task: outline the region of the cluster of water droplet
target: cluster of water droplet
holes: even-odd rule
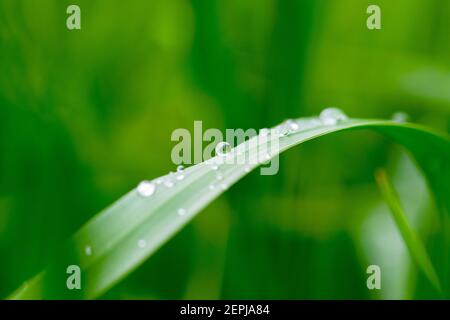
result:
[[[143,180],[145,181],[140,182],[136,189],[139,195],[143,197],[149,197],[153,195],[156,191],[158,186],[166,187],[167,188],[171,188],[178,182],[184,180],[185,176],[185,168],[181,165],[177,167],[176,172],[170,172],[167,176],[159,178],[153,181]]]
[[[279,137],[285,137],[300,131],[312,129],[323,125],[328,126],[335,125],[349,119],[342,110],[333,107],[324,109],[317,118],[303,119],[297,120],[289,119],[277,126],[273,132],[266,128],[260,130],[259,136],[265,138],[271,137],[274,131]],[[228,189],[228,184],[223,182],[224,176],[220,169],[221,164],[224,162],[224,158],[230,155],[232,148],[228,142],[219,142],[215,148],[215,157],[205,162],[210,166],[211,170],[216,172],[215,180],[207,188],[212,191],[219,187],[223,190]],[[156,179],[155,181],[142,181],[137,187],[138,194],[144,197],[151,197],[155,192],[159,184],[171,189],[178,181],[185,179],[185,168],[180,165],[177,170],[164,177]],[[406,113],[401,112],[397,112],[392,117],[392,121],[399,122],[407,122],[409,117]],[[176,213],[180,216],[185,216],[188,211],[184,208],[179,208]],[[139,248],[144,248],[147,244],[147,240],[140,239],[137,244]],[[89,256],[93,253],[90,246],[85,246],[85,254]],[[247,163],[244,167],[244,172],[248,173],[253,169]],[[267,153],[262,161],[266,161],[270,160],[271,156]],[[242,156],[242,150],[238,149],[232,152]]]
[[[165,176],[152,181],[145,180],[139,183],[136,190],[139,195],[146,198],[153,196],[159,187],[171,188],[175,186],[177,182],[181,181],[185,179],[185,168],[181,165],[177,167],[176,172],[171,172]],[[221,142],[216,145],[215,151],[216,157],[205,162],[211,166],[211,170],[216,171],[215,181],[217,182],[217,186],[213,182],[208,186],[209,190],[215,190],[218,186],[223,190],[228,189],[228,185],[222,181],[224,177],[222,172],[219,170],[220,166],[223,162],[223,158],[229,154],[232,148],[230,144],[226,142]],[[180,216],[184,216],[188,211],[184,208],[180,208],[175,211]],[[146,241],[142,239],[137,242],[138,248],[144,248],[146,245]],[[86,247],[85,254],[90,255]]]
[[[348,118],[342,110],[333,107],[324,109],[320,114],[318,118],[306,119],[301,119],[297,120],[289,119],[285,121],[281,124],[275,127],[277,133],[279,137],[285,137],[297,132],[312,129],[318,126],[323,125],[329,126],[330,125],[335,125],[339,123],[348,119]],[[263,129],[264,133],[260,131],[260,135],[267,135],[270,131],[267,129]]]
[[[321,112],[319,118],[309,119],[302,119],[298,120],[288,119],[276,127],[274,132],[280,137],[285,137],[302,130],[307,130],[322,125],[335,125],[340,122],[347,120],[347,116],[339,109],[335,108],[327,108]],[[171,172],[165,177],[159,178],[154,181],[142,181],[137,187],[138,194],[143,197],[150,197],[155,193],[158,186],[172,188],[178,182],[184,180],[185,176],[185,168],[180,165],[175,172]],[[218,186],[223,190],[228,189],[228,185],[223,180],[223,174],[220,170],[220,166],[224,163],[224,158],[231,154],[232,146],[227,142],[219,142],[215,148],[215,157],[205,162],[210,166],[211,170],[216,171],[215,181],[208,186],[209,191],[215,190]],[[269,137],[273,134],[271,130],[265,128],[260,130],[260,137]],[[180,207],[177,211],[178,216],[184,216],[186,213],[186,209]],[[145,240],[139,240],[138,245],[141,249],[146,246]],[[253,168],[248,164],[244,166],[244,170],[247,174]],[[86,247],[85,252],[89,256],[92,252],[91,247]],[[262,161],[266,161],[270,160],[271,156],[268,152]],[[242,151],[237,150],[237,155],[241,155]]]

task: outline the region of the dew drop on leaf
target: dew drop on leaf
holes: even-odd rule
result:
[[[215,149],[216,155],[220,156],[224,156],[229,152],[231,151],[231,146],[229,143],[225,142],[219,142],[216,147]]]
[[[270,134],[270,130],[268,128],[264,128],[260,130],[260,135],[264,137],[268,136]]]
[[[298,131],[300,127],[298,123],[295,121],[291,119],[285,121],[285,126],[287,126],[291,133]]]
[[[139,194],[140,195],[144,197],[148,197],[154,194],[156,188],[155,184],[149,181],[143,181],[138,185],[137,190]]]
[[[348,119],[348,118],[343,111],[337,108],[328,108],[326,109],[325,109],[321,112],[319,117],[321,121],[324,125],[335,125],[341,121],[344,121]]]
[[[146,247],[147,243],[147,241],[143,239],[140,239],[138,242],[138,247],[141,248],[142,248]]]
[[[277,130],[279,137],[284,137],[288,135],[289,133],[289,128],[283,124],[279,126],[278,125]]]
[[[168,179],[164,181],[164,185],[168,188],[172,188],[174,186],[174,182],[170,179]]]
[[[391,120],[398,123],[404,123],[409,121],[409,115],[407,113],[401,112],[397,112],[392,115]]]

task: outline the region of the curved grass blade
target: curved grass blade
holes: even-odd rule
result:
[[[264,158],[268,153],[270,140],[254,145],[251,139],[235,148],[239,158],[236,164],[223,164],[220,169],[224,178],[218,183],[215,172],[207,162],[200,163],[185,170],[185,178],[170,188],[158,187],[152,197],[141,197],[135,188],[109,207],[94,217],[73,236],[55,258],[54,263],[11,295],[11,299],[64,299],[83,298],[92,299],[100,296],[135,269],[185,225],[200,211],[231,186],[259,165],[240,164],[243,156],[252,161]],[[427,129],[413,124],[403,124],[381,120],[345,120],[333,125],[324,125],[316,118],[298,119],[300,123],[314,123],[308,128],[280,138],[278,148],[270,150],[269,158],[273,158],[283,151],[301,143],[326,135],[344,131],[364,129],[374,130],[387,136],[406,147],[410,151],[424,171],[440,205],[441,211],[446,214],[450,205],[450,200],[447,196],[450,182],[450,141],[448,137],[434,133]],[[82,290],[68,291],[66,285],[66,269],[68,265],[79,265],[82,271]],[[239,150],[245,151],[239,155]]]
[[[443,291],[437,274],[423,243],[411,227],[401,205],[399,198],[385,171],[380,169],[375,173],[376,180],[380,190],[384,198],[388,204],[393,217],[399,231],[405,243],[412,258],[428,279],[435,288],[440,292]]]

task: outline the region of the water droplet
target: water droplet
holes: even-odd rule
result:
[[[338,122],[347,120],[348,118],[343,111],[337,108],[329,108],[325,109],[321,112],[319,117],[322,123],[326,125],[336,125]]]
[[[186,214],[186,210],[183,208],[179,208],[177,212],[179,216],[182,216]]]
[[[163,180],[160,178],[159,177],[156,181],[156,184],[160,185],[161,183],[162,185]]]
[[[266,154],[265,157],[266,160],[270,160],[271,156],[270,158],[270,154]]]
[[[280,137],[284,137],[296,132],[299,130],[300,126],[297,122],[291,119],[288,119],[281,124],[276,127],[278,134]]]
[[[172,188],[174,185],[173,181],[170,179],[168,179],[164,181],[164,185],[168,188]]]
[[[226,183],[222,183],[224,184],[221,184],[221,189],[223,190],[227,190],[228,189],[228,185]]]
[[[291,119],[285,121],[285,124],[289,129],[291,133],[296,131],[299,130],[300,127],[298,123],[295,121]]]
[[[186,169],[181,165],[177,167],[176,180],[180,181],[184,179],[185,177],[184,170]]]
[[[287,136],[290,132],[288,127],[283,124],[281,126],[280,124],[277,128],[278,135],[281,137],[283,137]]]
[[[211,166],[212,170],[218,170],[219,166],[216,164],[214,164]]]
[[[137,190],[140,195],[144,197],[148,197],[154,194],[156,188],[155,184],[149,181],[143,181],[138,185]]]
[[[248,173],[248,172],[252,171],[251,170],[250,166],[245,166],[244,171]]]
[[[216,185],[213,184],[209,185],[209,189],[212,190],[216,189],[215,188],[215,186]]]
[[[268,128],[264,128],[260,130],[260,135],[266,137],[264,136],[268,136],[270,134],[270,130]]]
[[[147,243],[147,241],[143,239],[140,239],[138,242],[138,247],[141,248],[142,248],[146,247]]]
[[[216,176],[217,180],[222,180],[223,178],[223,176],[219,171]]]
[[[216,147],[215,149],[216,153],[216,155],[220,156],[224,156],[229,152],[231,151],[231,146],[229,143],[225,142],[219,142]]]
[[[89,256],[92,254],[92,248],[90,246],[86,246],[85,249],[85,253],[88,257]]]
[[[407,113],[401,112],[397,112],[393,114],[391,120],[398,123],[404,123],[409,121],[409,115]]]

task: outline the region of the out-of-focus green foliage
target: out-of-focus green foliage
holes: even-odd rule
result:
[[[382,10],[382,30],[370,31],[366,28],[366,8],[373,1],[226,0],[180,0],[162,1],[76,0],[82,10],[82,31],[68,31],[65,26],[66,9],[72,0],[0,0],[0,296],[5,296],[43,269],[60,244],[96,213],[142,180],[172,170],[170,132],[179,127],[192,128],[194,120],[203,120],[204,127],[231,128],[259,128],[292,117],[308,116],[334,104],[353,117],[387,117],[399,110],[409,113],[413,120],[444,132],[450,130],[448,88],[450,76],[450,2],[441,0],[376,0]],[[436,297],[433,290],[415,269],[372,179],[376,167],[385,166],[399,179],[393,178],[406,212],[432,254],[437,272],[450,269],[448,253],[442,252],[440,231],[449,221],[438,221],[435,202],[418,172],[401,150],[376,134],[350,134],[325,137],[321,142],[302,146],[286,153],[281,159],[279,175],[270,178],[251,175],[209,207],[151,259],[103,297],[108,298],[421,298]],[[376,293],[366,290],[366,266],[379,263],[383,271],[383,289]]]

